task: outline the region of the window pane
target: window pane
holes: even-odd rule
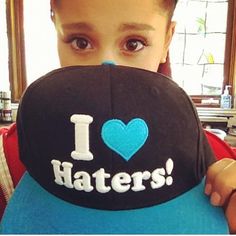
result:
[[[0,91],[6,91],[10,90],[9,78],[8,61],[8,55],[9,57],[8,50],[8,41],[7,34],[6,15],[6,4],[4,0],[1,0],[0,3],[0,66],[1,64],[0,73]]]
[[[56,34],[53,23],[50,18],[50,1],[46,0],[35,1],[29,0],[24,0],[24,19],[25,41],[25,51],[26,63],[27,83],[29,84],[39,77],[52,70],[59,67],[58,57],[57,52],[57,45]]]
[[[170,55],[173,79],[183,87],[188,94],[193,95],[220,95],[223,82],[224,70],[224,61],[227,23],[228,1],[224,0],[179,0],[175,13],[174,19],[177,23],[176,31],[170,49]]]

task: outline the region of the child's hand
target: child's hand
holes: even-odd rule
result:
[[[210,196],[210,200],[212,205],[217,206],[226,206],[226,215],[231,233],[236,233],[236,192],[233,191],[236,190],[236,160],[225,158],[218,161],[209,167],[207,173],[206,180],[205,193]]]

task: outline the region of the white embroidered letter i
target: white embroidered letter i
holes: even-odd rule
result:
[[[93,119],[94,118],[88,115],[82,115],[76,114],[71,116],[70,121],[73,123],[75,123],[75,150],[71,152],[71,157],[76,160],[82,160],[89,161],[93,159],[93,154],[90,152],[89,147],[89,124],[92,123]]]

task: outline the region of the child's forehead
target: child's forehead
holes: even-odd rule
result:
[[[161,15],[165,17],[170,5],[166,2],[172,2],[175,0],[128,0],[130,1],[124,0],[102,0],[104,1],[98,0],[89,1],[85,0],[71,0],[68,5],[68,1],[64,0],[55,0],[51,2],[52,6],[52,10],[59,14],[64,20],[68,20],[73,17],[80,18],[84,16],[87,18],[106,17],[104,18],[110,17],[110,22],[116,18],[121,16],[125,19],[131,18],[136,15],[140,16],[140,20],[142,19],[141,17],[145,15],[147,18],[151,15]]]
[[[113,5],[116,3],[120,5],[123,9],[126,9],[127,7],[127,3],[129,3],[133,4],[134,7],[139,5],[143,6],[152,4],[153,8],[153,9],[158,10],[165,8],[169,8],[174,3],[178,1],[176,0],[128,0],[130,1],[124,0],[118,0],[120,1],[114,0],[106,0],[100,1],[95,0],[91,1],[83,0],[70,0],[70,2],[67,1],[69,0],[51,0],[51,6],[54,10],[57,7],[61,7],[66,8],[64,7],[70,8],[71,3],[72,4],[74,5],[75,4],[80,7],[82,7],[88,5],[98,5],[102,6],[111,4]],[[104,11],[106,10],[105,8]]]

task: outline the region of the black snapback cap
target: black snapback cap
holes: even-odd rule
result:
[[[20,157],[27,170],[12,198],[4,216],[2,225],[3,233],[147,233],[228,233],[227,224],[222,210],[211,206],[203,191],[206,170],[215,160],[203,131],[195,108],[190,99],[182,89],[170,79],[160,74],[129,67],[110,65],[98,66],[75,66],[62,68],[51,72],[31,84],[21,100],[17,117]]]

